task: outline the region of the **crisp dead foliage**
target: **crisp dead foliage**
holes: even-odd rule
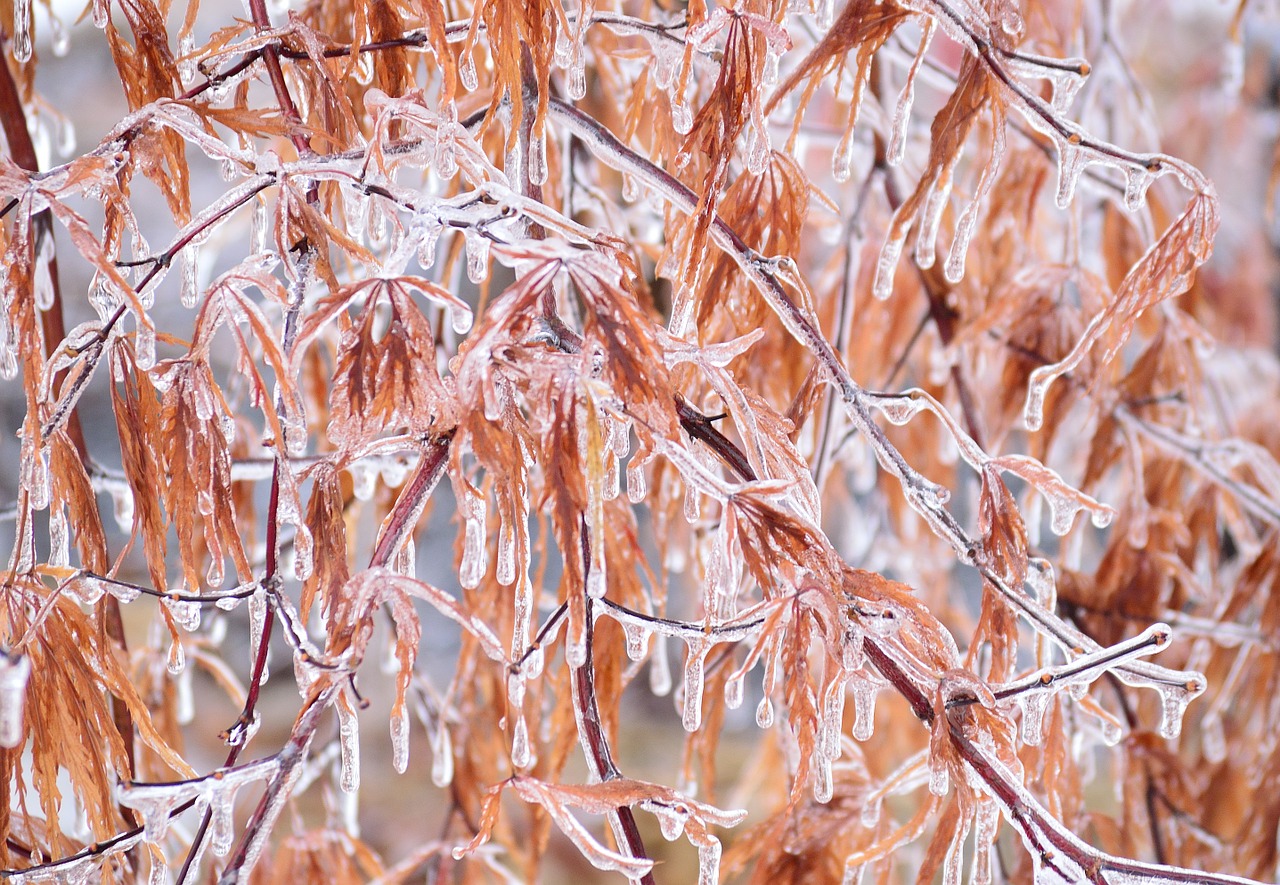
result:
[[[1280,664],[1280,363],[1270,351],[1273,282],[1262,231],[1199,167],[1266,128],[1246,3],[1228,27],[1247,58],[1240,93],[1193,78],[1229,68],[1229,44],[1171,3],[849,0],[658,3],[320,0],[290,7],[254,0],[233,16],[219,4],[92,0],[74,40],[105,42],[126,116],[108,128],[38,94],[50,75],[28,4],[10,3],[0,87],[0,371],[13,475],[0,489],[0,535],[9,545],[0,595],[0,874],[59,881],[401,882],[666,881],[1204,881],[1275,878]],[[1273,172],[1244,168],[1241,190],[1263,192]],[[75,150],[61,115],[98,138]]]

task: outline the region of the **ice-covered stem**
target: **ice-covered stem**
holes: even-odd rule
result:
[[[39,172],[39,163],[18,90],[8,63],[8,53],[2,53],[5,59],[0,65],[0,125],[3,129],[11,158],[19,166],[28,172]],[[36,254],[42,252],[41,241],[47,241],[47,268],[50,284],[50,307],[40,313],[46,355],[50,355],[60,346],[66,335],[52,217],[52,212],[47,209],[36,214],[30,222]],[[111,702],[113,722],[123,742],[130,778],[135,772],[134,731],[132,717],[127,707],[120,699],[113,696]],[[118,599],[109,598],[103,601],[102,616],[107,635],[122,654],[127,656],[128,651]],[[81,461],[87,468],[90,462],[82,425],[77,412],[71,407],[66,416],[67,433]],[[51,390],[59,390],[70,368],[65,368],[55,374]],[[124,819],[132,823],[135,819],[129,810],[121,808]]]
[[[947,737],[960,757],[982,782],[985,790],[1002,806],[1005,816],[1019,832],[1029,850],[1036,854],[1039,864],[1059,871],[1063,881],[1082,882],[1111,885],[1106,875],[1110,872],[1152,883],[1195,883],[1199,885],[1258,885],[1255,880],[1128,860],[1107,854],[1082,841],[1050,814],[1036,798],[1019,783],[1017,777],[975,744],[965,732],[968,703],[952,701],[945,708]],[[869,634],[863,638],[866,658],[907,702],[918,719],[931,728],[937,715],[926,693],[897,662],[885,643]]]
[[[579,737],[593,775],[602,782],[616,778],[621,774],[613,759],[611,749],[601,719],[595,691],[595,674],[593,658],[594,620],[592,609],[594,599],[588,595],[586,601],[583,663],[573,671],[573,700],[576,706]],[[635,858],[649,858],[632,810],[629,806],[620,806],[610,815],[616,820],[616,831],[624,853]],[[584,514],[581,523],[583,567],[584,581],[589,574],[591,567],[590,546],[588,538],[589,527]],[[644,885],[655,885],[655,881],[650,871],[638,880]]]
[[[261,53],[276,99],[289,130],[289,137],[301,157],[308,155],[311,151],[308,139],[302,131],[302,120],[288,90],[280,63],[278,49],[275,44],[268,44],[262,47]],[[270,30],[271,24],[264,0],[248,0],[248,6],[257,31]]]
[[[791,260],[768,258],[752,248],[717,214],[713,214],[709,230],[710,240],[735,261],[791,335],[813,354],[821,370],[838,393],[851,424],[869,443],[881,467],[898,479],[907,502],[939,536],[949,543],[961,561],[976,568],[1031,625],[1073,655],[1099,650],[1099,645],[1005,579],[981,559],[982,544],[969,536],[945,506],[948,491],[924,477],[909,464],[872,417],[872,407],[867,393],[851,376],[834,349],[810,317],[788,293],[782,281],[784,273],[797,286],[802,285]],[[698,203],[695,193],[668,173],[620,142],[607,128],[582,111],[553,97],[548,105],[551,115],[579,138],[601,162],[644,183],[681,211],[692,215]],[[1137,685],[1189,684],[1191,675],[1143,662],[1122,664],[1117,671],[1127,683]]]
[[[452,429],[425,442],[423,453],[412,479],[401,493],[395,505],[382,524],[374,552],[370,561],[370,567],[386,567],[416,524],[430,495],[444,474],[454,433]]]
[[[230,856],[227,864],[218,880],[219,885],[234,885],[247,879],[262,851],[293,787],[299,777],[311,743],[322,715],[340,692],[343,682],[331,683],[309,698],[296,720],[287,742],[277,755],[278,768],[268,784],[261,799]]]

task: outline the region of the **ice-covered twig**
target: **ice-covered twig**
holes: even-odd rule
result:
[[[946,508],[947,490],[916,472],[873,419],[871,398],[852,377],[814,321],[793,300],[779,279],[780,261],[764,257],[746,243],[719,215],[714,215],[710,227],[710,239],[737,263],[790,333],[811,352],[839,395],[852,426],[867,440],[882,467],[899,480],[908,503],[940,537],[948,542],[962,562],[974,566],[1026,619],[1070,654],[1082,654],[1100,649],[1096,643],[1022,591],[1010,585],[991,568],[979,562],[980,544],[968,535]],[[552,97],[549,107],[552,116],[577,136],[599,160],[621,172],[637,177],[683,212],[693,213],[698,205],[696,195],[678,180],[619,141],[606,127],[574,107]],[[1192,684],[1194,676],[1143,663],[1128,663],[1117,671],[1126,682],[1136,685]],[[1202,679],[1195,683],[1203,690]]]

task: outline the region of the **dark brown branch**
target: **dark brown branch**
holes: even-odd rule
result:
[[[573,671],[574,700],[579,712],[580,738],[590,757],[589,762],[602,782],[622,776],[612,757],[612,752],[601,719],[595,692],[595,673],[593,655],[594,621],[591,609],[595,600],[587,596],[585,615],[584,659],[582,665]],[[629,806],[619,806],[615,810],[625,853],[636,858],[649,858],[633,812]],[[591,568],[589,529],[584,515],[581,520],[583,571],[584,582]],[[652,872],[645,874],[640,880],[643,885],[656,885]]]

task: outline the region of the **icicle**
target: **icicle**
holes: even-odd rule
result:
[[[189,245],[181,251],[182,276],[180,297],[182,305],[187,308],[193,308],[198,304],[200,293],[198,282],[198,248],[194,245]]]
[[[837,183],[845,183],[851,178],[853,157],[855,146],[855,141],[854,137],[855,127],[849,126],[842,137],[833,155],[833,177]]]
[[[929,763],[929,770],[928,785],[931,794],[938,797],[943,797],[947,795],[949,788],[949,773],[944,759],[940,756],[930,756]]]
[[[1191,680],[1185,685],[1175,685],[1157,684],[1156,688],[1160,692],[1162,707],[1162,717],[1159,729],[1161,737],[1172,740],[1180,735],[1184,713],[1189,703],[1205,689],[1205,684],[1201,678]]]
[[[234,791],[230,789],[221,789],[210,792],[210,809],[212,821],[212,830],[211,847],[215,856],[224,857],[230,850],[234,840]]]
[[[759,176],[766,171],[771,153],[771,146],[768,132],[754,125],[748,129],[747,138],[747,168],[749,173],[754,176]]]
[[[454,772],[452,748],[449,732],[442,720],[437,725],[431,736],[431,747],[433,756],[431,776],[433,784],[438,787],[447,787],[452,781]]]
[[[472,513],[466,517],[463,556],[459,571],[459,579],[461,586],[467,589],[473,589],[478,586],[487,569],[487,554],[485,540],[485,504],[483,499],[476,498],[472,505]]]
[[[75,125],[69,117],[62,116],[56,121],[56,149],[60,157],[69,158],[75,153],[76,145],[76,134]],[[53,16],[50,21],[58,21],[57,17]]]
[[[838,679],[833,681],[827,692],[824,700],[822,717],[819,724],[818,741],[819,754],[830,761],[839,758],[841,751],[845,697],[844,684],[843,680]]]
[[[949,168],[929,189],[921,214],[914,254],[916,264],[922,269],[932,268],[936,259],[936,244],[942,216],[947,206],[952,187]]]
[[[991,861],[994,853],[994,845],[1000,822],[1000,811],[997,802],[988,799],[980,801],[974,817],[974,850],[971,869],[970,885],[991,885],[992,879]]]
[[[264,590],[259,586],[248,599],[248,609],[250,624],[250,658],[256,661],[258,654],[258,648],[264,625],[267,607],[267,602]],[[264,666],[262,670],[262,678],[260,684],[265,684],[268,677],[268,669]]]
[[[684,699],[682,723],[685,730],[692,733],[698,729],[701,723],[705,660],[713,644],[705,640],[689,640],[684,670]]]
[[[626,648],[629,659],[633,661],[643,660],[648,649],[648,642],[650,631],[641,624],[633,621],[621,621],[626,641]]]
[[[68,528],[65,510],[62,506],[50,511],[49,522],[49,529],[50,547],[48,559],[48,564],[55,567],[66,567],[69,562],[69,549]]]
[[[459,54],[458,72],[459,78],[464,89],[468,92],[475,92],[478,87],[478,76],[473,52],[465,49]]]
[[[682,91],[677,87],[671,101],[672,125],[677,134],[687,135],[692,128],[693,118],[692,112]]]
[[[409,737],[410,733],[407,709],[404,704],[399,704],[393,709],[390,721],[390,731],[393,767],[396,772],[402,774],[407,770],[409,755]]]
[[[339,720],[340,764],[340,788],[344,793],[353,794],[358,790],[360,782],[359,735],[358,720],[354,711],[344,704],[338,704],[336,708]]]
[[[1047,690],[1032,689],[1021,694],[1018,699],[1022,714],[1022,725],[1021,730],[1023,743],[1030,746],[1037,746],[1042,742],[1043,734],[1043,722],[1047,706],[1053,693]]]
[[[890,235],[883,244],[877,263],[877,268],[873,286],[873,296],[880,300],[886,300],[892,292],[895,274],[905,244],[906,232],[905,227],[900,228],[895,224],[891,229]]]
[[[569,75],[567,87],[568,98],[573,101],[580,101],[585,97],[587,90],[587,81],[585,67],[585,55],[580,50],[569,67]]]
[[[1153,161],[1150,165],[1133,165],[1125,168],[1125,184],[1124,207],[1131,212],[1136,212],[1140,210],[1145,202],[1147,190],[1155,179],[1160,166],[1158,162]]]
[[[669,659],[666,646],[667,635],[660,632],[655,635],[654,649],[650,659],[650,689],[655,696],[662,697],[667,695],[671,690],[672,682]]]
[[[1087,153],[1080,145],[1082,140],[1079,134],[1073,133],[1069,137],[1057,140],[1059,177],[1055,203],[1059,209],[1066,209],[1073,197],[1080,176],[1086,165]]]
[[[59,15],[50,13],[51,47],[54,57],[64,57],[68,54],[70,42],[68,29]]]
[[[31,17],[31,5],[30,0],[14,0],[13,7],[13,21],[12,52],[14,59],[22,64],[29,61],[32,54]]]
[[[22,745],[25,699],[25,693],[30,674],[30,658],[19,653],[0,652],[0,747],[12,749]]]
[[[490,246],[487,238],[473,229],[468,228],[464,234],[467,274],[469,280],[476,285],[483,282],[487,275]]]
[[[534,763],[527,720],[522,710],[517,716],[513,729],[511,761],[514,768],[521,771],[526,770]]]
[[[633,504],[638,504],[643,501],[647,494],[647,482],[644,467],[644,463],[637,458],[633,458],[626,471],[626,480],[628,501]]]
[[[814,784],[813,788],[814,800],[819,804],[826,804],[832,799],[834,788],[832,760],[820,752],[813,761],[813,776]]]
[[[726,707],[730,709],[738,709],[743,701],[745,671],[738,671],[731,675],[726,681],[724,690]]]
[[[149,371],[156,365],[156,331],[149,321],[138,320],[137,334],[134,340],[134,354],[133,359],[138,368],[145,372]]]
[[[527,174],[529,182],[533,185],[540,186],[546,183],[548,175],[547,146],[545,134],[534,134],[529,141],[527,164]]]
[[[192,689],[192,674],[194,668],[184,667],[181,673],[177,674],[174,680],[175,686],[175,695],[176,717],[179,724],[184,725],[190,724],[194,720],[195,714],[194,696]]]
[[[710,841],[705,845],[699,845],[698,849],[699,861],[699,885],[717,885],[718,881],[720,861],[722,850],[721,843],[713,837],[708,837]],[[825,3],[831,0],[824,0]]]
[[[904,158],[908,128],[915,91],[915,83],[918,72],[930,45],[936,24],[934,19],[928,18],[925,24],[918,50],[906,77],[906,81],[900,94],[893,117],[890,142],[886,158],[888,163],[893,166],[899,166]]]
[[[691,524],[695,524],[699,521],[700,515],[700,496],[698,490],[691,484],[686,483],[683,504],[683,514],[687,522]]]
[[[855,715],[852,730],[852,734],[856,741],[867,742],[872,736],[874,727],[875,709],[876,698],[878,691],[874,683],[862,678],[856,677],[850,680],[850,689],[854,697],[854,709]]]

